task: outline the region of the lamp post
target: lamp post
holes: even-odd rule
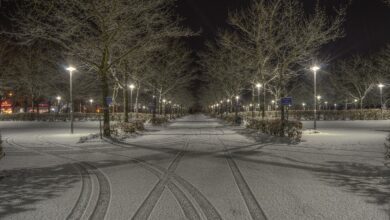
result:
[[[317,90],[316,79],[317,71],[321,68],[317,66],[312,66],[314,67],[311,67],[312,72],[313,70],[314,76],[314,130],[318,129],[317,128],[317,121],[316,123],[317,119]]]
[[[258,99],[259,113],[259,117],[261,113],[261,109],[260,111],[261,107],[260,103],[261,105],[260,100],[260,90],[262,86],[259,82],[258,84],[256,84],[257,89],[258,93]]]
[[[354,99],[355,106],[355,110],[357,110],[357,106],[358,100],[356,99]]]
[[[133,90],[135,87],[135,85],[134,84],[130,84],[129,86],[130,90],[130,111],[132,114],[133,110],[133,102],[132,98]]]
[[[326,101],[324,102],[325,106],[325,110],[328,110],[328,102]]]
[[[93,104],[94,100],[92,99],[89,100],[91,106],[91,110],[93,113]]]
[[[380,95],[381,109],[381,118],[383,121],[383,92],[384,84],[380,83],[378,86],[378,87],[380,91]]]
[[[306,108],[306,103],[302,103],[303,109],[305,112]]]
[[[70,109],[70,113],[71,129],[71,134],[75,133],[74,132],[74,128],[73,123],[74,119],[73,110],[74,112],[73,101],[73,92],[72,77],[73,73],[76,69],[74,67],[70,66],[69,67],[65,69],[68,70],[70,75],[70,105],[71,105]]]
[[[61,97],[59,96],[57,96],[56,99],[58,103],[56,104],[58,104],[57,109],[57,115],[59,113],[60,109],[60,105]]]
[[[241,97],[237,96],[235,97],[236,99],[236,105],[235,112],[236,124],[238,120],[238,106],[239,98]]]
[[[164,116],[166,116],[166,99],[164,99],[162,100],[163,104],[164,112]]]

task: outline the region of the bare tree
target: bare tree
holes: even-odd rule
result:
[[[233,27],[237,29],[246,45],[251,45],[253,57],[257,72],[264,83],[266,74],[264,70],[268,71],[271,79],[275,76],[275,86],[279,87],[281,98],[286,95],[286,88],[290,80],[297,76],[297,73],[312,61],[316,54],[323,45],[335,40],[343,35],[341,28],[344,18],[345,9],[337,11],[337,16],[333,18],[327,16],[325,10],[320,8],[318,3],[314,13],[307,15],[304,12],[302,4],[295,0],[279,0],[275,1],[255,0],[248,8],[230,15],[229,20]],[[281,112],[282,110],[281,118],[284,122],[284,108],[282,105]]]
[[[189,33],[178,26],[178,21],[173,18],[171,9],[173,0],[134,0],[130,1],[118,0],[90,0],[86,1],[68,0],[66,2],[54,0],[40,0],[34,1],[20,0],[17,9],[13,14],[14,27],[13,31],[2,32],[18,38],[22,44],[27,44],[39,40],[54,42],[64,50],[70,57],[88,65],[94,70],[100,81],[102,103],[104,108],[104,136],[110,136],[109,109],[105,100],[109,95],[109,85],[108,80],[110,69],[139,48],[144,47],[153,47],[166,38],[186,35]],[[127,48],[120,48],[125,41],[129,43]]]
[[[372,89],[377,85],[379,76],[375,67],[375,63],[371,58],[363,57],[359,55],[356,55],[351,58],[346,60],[340,61],[337,65],[335,72],[332,76],[331,79],[336,87],[345,94],[347,94],[350,98],[358,100],[360,104],[360,109],[363,109],[364,100]]]

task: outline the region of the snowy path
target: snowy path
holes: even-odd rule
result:
[[[390,127],[387,121],[369,122],[319,122],[321,134],[305,134],[301,144],[289,145],[265,136],[254,136],[253,132],[241,128],[225,126],[216,120],[199,114],[183,118],[160,130],[150,130],[143,135],[122,143],[92,142],[77,144],[80,136],[97,132],[95,122],[81,122],[75,125],[77,134],[70,136],[66,123],[6,122],[0,122],[6,155],[0,162],[0,219],[157,219],[338,219],[390,219],[390,169],[383,165],[383,143]],[[310,123],[305,121],[305,127],[310,128]]]

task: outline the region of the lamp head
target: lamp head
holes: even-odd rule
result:
[[[67,71],[72,72],[76,70],[77,69],[71,66],[70,66],[66,68]]]
[[[311,70],[315,72],[319,70],[320,68],[320,67],[316,65],[312,67],[311,66]]]
[[[130,89],[134,89],[135,87],[135,85],[134,84],[130,84],[129,87]]]
[[[257,84],[256,85],[257,88],[261,88],[263,86],[259,83]]]
[[[379,88],[383,88],[384,86],[384,84],[380,83],[378,86]]]

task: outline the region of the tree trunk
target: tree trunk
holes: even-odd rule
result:
[[[103,109],[103,133],[104,137],[110,137],[110,124],[109,111],[109,107],[107,102],[106,99],[109,95],[109,89],[107,79],[107,70],[102,69],[100,75],[101,85]]]
[[[262,113],[262,117],[263,121],[265,117],[265,113],[266,99],[266,85],[267,84],[263,83],[263,98]]]
[[[128,114],[129,112],[129,97],[127,85],[128,83],[128,78],[127,74],[125,74],[124,83],[123,93],[124,101],[124,122],[128,122],[129,120]]]
[[[162,115],[162,94],[160,90],[159,95],[159,100],[158,104],[159,106],[158,105],[159,111],[159,115]]]
[[[256,106],[255,101],[254,86],[252,86],[252,119],[254,119],[255,114],[254,110]]]
[[[136,119],[138,119],[138,104],[139,96],[140,86],[138,83],[137,88],[136,95],[135,106],[134,104],[135,108]]]

